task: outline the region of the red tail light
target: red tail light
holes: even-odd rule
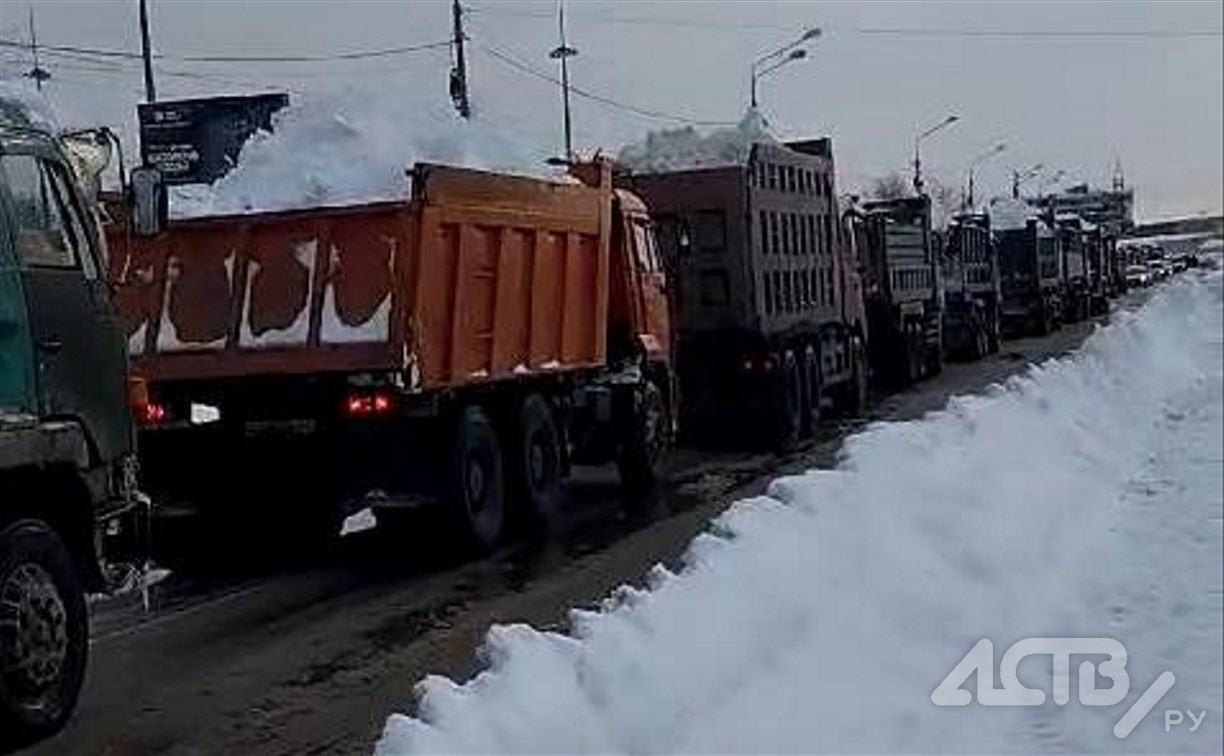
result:
[[[351,417],[368,417],[389,414],[394,406],[391,395],[383,392],[352,394],[346,398],[344,408],[347,415]]]
[[[167,417],[167,411],[164,406],[150,401],[137,408],[138,412],[138,417],[142,425],[155,425],[164,422]]]
[[[755,367],[754,362],[750,359],[744,359],[740,365],[740,370],[745,373],[750,373],[754,371]]]

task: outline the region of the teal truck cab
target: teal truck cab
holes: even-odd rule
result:
[[[64,145],[15,101],[0,98],[0,752],[57,732],[72,713],[82,683],[88,646],[87,592],[106,590],[102,533],[115,534],[136,508],[134,440],[125,339],[111,303],[105,275],[105,250],[94,206]]]

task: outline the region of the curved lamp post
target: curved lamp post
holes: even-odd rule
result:
[[[922,196],[923,192],[923,181],[921,177],[921,170],[920,147],[922,141],[928,137],[954,123],[959,120],[959,116],[953,114],[946,117],[944,120],[920,133],[915,139],[914,146],[914,155],[913,164],[914,170],[913,185],[917,194]]]
[[[822,30],[818,27],[812,27],[804,32],[799,38],[777,49],[763,55],[754,60],[751,67],[750,92],[750,105],[754,109],[758,106],[757,87],[759,79],[788,63],[806,58],[808,52],[804,49],[796,49],[805,43],[819,38],[822,34]]]

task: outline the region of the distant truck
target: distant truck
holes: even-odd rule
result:
[[[992,209],[991,218],[999,260],[1002,302],[1002,324],[1004,334],[1011,337],[1047,334],[1060,326],[1064,308],[1062,260],[1056,237],[1046,217],[1041,217],[1017,203]]]
[[[872,373],[889,386],[902,387],[941,371],[943,363],[942,313],[938,289],[938,253],[931,229],[929,197],[921,196],[867,202],[847,210],[847,218],[860,258],[860,267],[863,272],[864,300],[870,337],[870,358]]]
[[[0,98],[0,752],[54,733],[73,712],[83,678],[88,648],[88,618],[84,594],[107,589],[102,547],[113,542],[100,536],[130,526],[136,503],[134,441],[124,337],[109,297],[104,275],[105,251],[92,202],[61,141],[16,102]]]
[[[391,502],[433,505],[467,546],[489,550],[516,526],[545,522],[557,504],[559,487],[571,464],[616,461],[628,486],[651,486],[671,438],[673,397],[668,291],[647,207],[630,192],[613,189],[608,163],[576,164],[567,183],[428,164],[414,166],[409,200],[183,220],[146,239],[112,234],[112,273],[136,370],[148,380],[151,400],[141,430],[142,467],[149,491],[167,513],[197,514],[232,538],[247,528],[306,544],[332,537],[354,501],[383,502],[375,513],[395,517]]]
[[[1063,272],[1062,289],[1062,323],[1072,323],[1082,321],[1088,317],[1092,308],[1094,273],[1090,266],[1090,260],[1094,252],[1092,248],[1093,240],[1089,229],[1090,225],[1079,216],[1071,213],[1060,213],[1055,216],[1056,242],[1061,255],[1061,267]],[[1096,270],[1098,280],[1100,267],[1098,262]]]
[[[865,400],[868,379],[863,314],[853,267],[844,264],[831,141],[819,139],[784,144],[755,144],[742,164],[633,175],[631,184],[646,199],[663,230],[664,257],[672,271],[682,432],[694,440],[709,439],[733,429],[739,440],[751,435],[757,441],[782,447],[813,431],[823,411],[858,408]]]
[[[1000,285],[997,253],[993,240],[988,217],[979,213],[955,216],[942,238],[944,253],[940,267],[943,296],[943,345],[945,354],[973,360],[998,350],[1000,343]]]

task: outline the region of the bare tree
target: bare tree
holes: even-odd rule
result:
[[[902,198],[910,195],[909,182],[901,175],[895,171],[872,179],[866,193],[870,198],[885,200]]]
[[[952,217],[960,210],[961,198],[959,189],[944,183],[933,177],[928,177],[927,182],[928,191],[931,201],[932,225],[936,228],[943,228]]]

